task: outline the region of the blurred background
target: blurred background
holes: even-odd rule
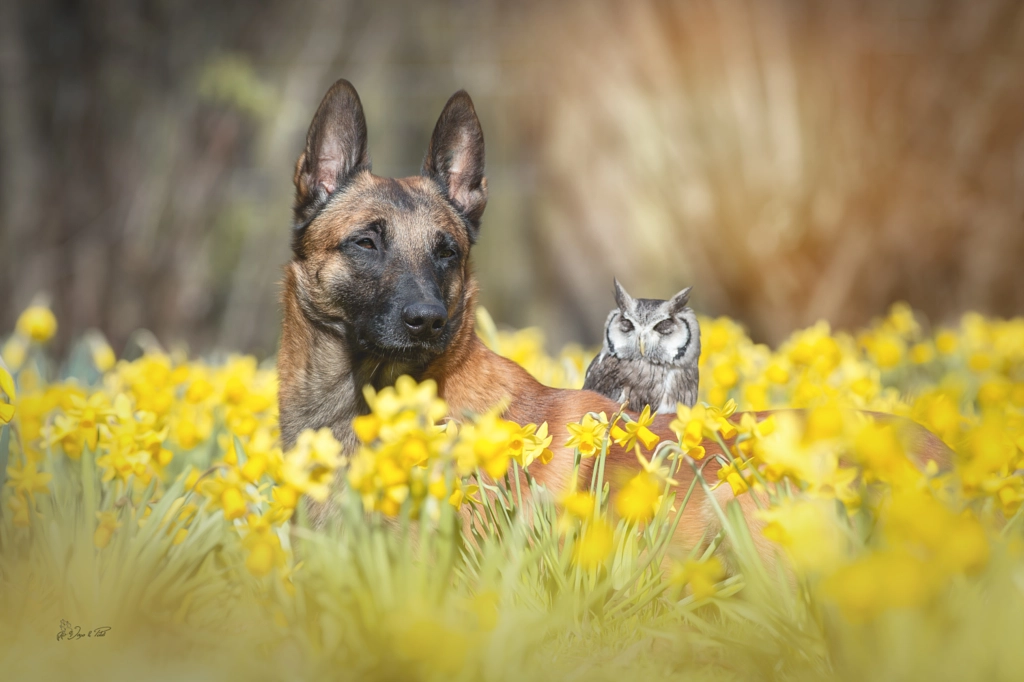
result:
[[[184,342],[195,352],[226,348],[272,355],[279,335],[279,279],[287,258],[293,169],[313,112],[330,83],[343,76],[357,85],[367,116],[375,173],[399,176],[417,173],[433,126],[446,99],[459,87],[470,91],[485,129],[490,198],[475,259],[485,305],[500,324],[543,327],[553,348],[567,341],[598,344],[615,275],[634,296],[665,298],[692,283],[692,304],[700,313],[733,315],[760,341],[774,342],[821,317],[840,327],[858,326],[903,299],[940,324],[970,309],[1007,316],[1024,312],[1024,3],[1010,0],[760,0],[581,2],[246,0],[0,0],[0,329],[7,330],[37,292],[47,292],[60,322],[59,345],[95,326],[119,349],[134,329],[149,328],[165,344]]]

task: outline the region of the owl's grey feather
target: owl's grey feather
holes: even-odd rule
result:
[[[610,312],[605,325],[604,347],[587,369],[584,388],[598,392],[618,402],[628,401],[630,410],[640,410],[647,405],[660,412],[674,412],[678,402],[692,407],[696,403],[699,380],[698,362],[700,353],[699,325],[693,312],[687,305],[690,289],[685,289],[669,300],[634,299],[615,281],[615,297],[619,308]]]

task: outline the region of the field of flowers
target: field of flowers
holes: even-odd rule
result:
[[[577,459],[598,458],[590,484],[556,499],[529,476],[551,457],[548,424],[519,427],[490,412],[451,424],[432,384],[404,380],[367,398],[373,413],[354,420],[360,451],[346,454],[327,431],[305,433],[290,452],[279,448],[274,364],[242,356],[191,358],[140,332],[118,358],[101,335],[88,334],[59,363],[45,351],[58,323],[43,305],[28,308],[3,346],[0,367],[0,663],[3,679],[586,679],[807,679],[1019,679],[1024,672],[1024,511],[1024,319],[999,320],[966,313],[957,328],[930,329],[907,306],[895,305],[886,317],[854,335],[834,332],[824,323],[796,332],[776,350],[753,343],[733,320],[702,318],[701,404],[681,409],[672,424],[678,440],[659,442],[641,418],[591,414],[570,429]],[[589,355],[578,347],[548,356],[539,331],[500,332],[481,310],[477,328],[486,343],[550,385],[579,387]],[[684,505],[704,502],[715,484],[755,498],[759,523],[752,533],[735,503],[714,507],[722,529],[699,550],[668,545]],[[857,410],[907,415],[940,436],[957,454],[948,468],[912,460],[897,428]],[[702,436],[733,443],[717,481],[692,487],[675,503],[676,473],[706,463]],[[603,464],[609,438],[635,451],[643,468],[611,492]],[[336,497],[338,522],[320,530],[307,524],[304,500],[327,501],[336,475],[348,483]],[[759,421],[732,411],[806,407]],[[760,559],[755,546],[767,542],[779,561]]]

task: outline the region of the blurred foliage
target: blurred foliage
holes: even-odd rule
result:
[[[0,6],[0,324],[8,325],[38,291],[48,291],[62,323],[61,348],[87,327],[100,327],[119,349],[137,328],[149,328],[163,343],[272,353],[279,335],[278,271],[287,258],[293,166],[322,92],[339,76],[355,82],[365,104],[375,171],[398,176],[417,172],[432,126],[447,96],[462,87],[473,95],[485,129],[491,197],[475,257],[485,303],[504,324],[543,326],[554,343],[598,341],[614,275],[642,296],[662,297],[692,283],[697,310],[742,319],[756,339],[778,342],[793,328],[824,318],[840,327],[855,328],[895,300],[906,300],[936,320],[953,322],[964,309],[1009,316],[1024,307],[1024,172],[1019,151],[1024,143],[1024,8],[1012,0],[813,2],[809,0],[556,3],[301,1],[248,2],[45,0]]]
[[[553,457],[547,426],[505,423],[494,411],[451,421],[432,381],[418,384],[408,377],[366,397],[370,410],[352,423],[362,446],[345,454],[328,430],[304,432],[289,452],[277,442],[276,373],[250,356],[202,359],[163,351],[151,338],[139,337],[139,357],[119,360],[100,335],[87,336],[64,363],[47,352],[59,322],[45,306],[35,304],[21,314],[0,362],[0,668],[9,680],[78,679],[617,680],[1018,679],[1024,662],[1024,543],[1024,318],[1001,320],[967,313],[956,327],[930,329],[904,304],[854,334],[833,333],[825,322],[795,332],[777,349],[755,344],[731,318],[702,318],[702,402],[692,409],[680,405],[671,426],[676,439],[662,441],[647,428],[650,416],[588,415],[570,428],[573,465],[594,461],[589,480],[556,496],[531,477]],[[586,356],[576,347],[548,357],[536,330],[498,333],[482,311],[477,332],[493,347],[545,379],[578,385]],[[898,428],[851,408],[889,411],[910,416],[940,435],[957,453],[943,468],[914,459]],[[673,540],[682,512],[695,503],[711,510],[704,536],[693,548]],[[635,451],[638,463],[625,483],[606,487],[620,473],[604,467],[608,439]],[[304,497],[337,505],[336,522],[314,530],[305,519]],[[733,410],[740,408],[806,406],[804,417],[784,410],[761,420]],[[715,464],[701,484],[683,484],[679,472]],[[703,437],[723,442],[722,462],[703,452]],[[717,487],[750,501],[747,515]],[[348,485],[330,488],[336,474]]]

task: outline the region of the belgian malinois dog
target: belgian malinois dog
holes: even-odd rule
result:
[[[361,394],[364,384],[381,388],[405,373],[418,380],[433,379],[455,418],[469,412],[481,413],[506,400],[506,418],[521,424],[547,422],[553,438],[554,460],[533,470],[537,479],[555,491],[564,490],[572,471],[573,454],[566,446],[566,424],[579,421],[587,412],[615,413],[620,405],[592,391],[555,389],[541,385],[521,367],[487,349],[474,332],[477,286],[470,265],[470,252],[479,235],[487,198],[483,132],[470,97],[463,90],[450,97],[435,126],[420,175],[398,179],[375,176],[371,171],[366,124],[359,97],[350,82],[339,80],[326,94],[309,127],[305,149],[296,165],[292,259],[286,267],[283,296],[284,318],[278,365],[281,438],[289,448],[303,429],[328,427],[349,450],[357,444],[351,428],[352,418],[369,410]],[[678,528],[676,542],[689,547],[716,521],[710,505],[689,505]],[[949,461],[950,452],[941,441],[921,427],[909,424],[918,456]],[[636,457],[614,446],[608,456],[608,466],[637,470]],[[704,470],[714,481],[719,465],[713,455],[722,453],[716,442],[703,442],[710,460]],[[672,438],[668,415],[657,419],[654,430],[663,438]],[[682,466],[678,490],[687,491],[693,471]],[[580,481],[589,481],[593,459],[585,459]],[[750,494],[738,498],[745,509],[750,503]],[[731,497],[728,486],[717,489],[724,498]],[[325,508],[313,511],[322,520]]]

